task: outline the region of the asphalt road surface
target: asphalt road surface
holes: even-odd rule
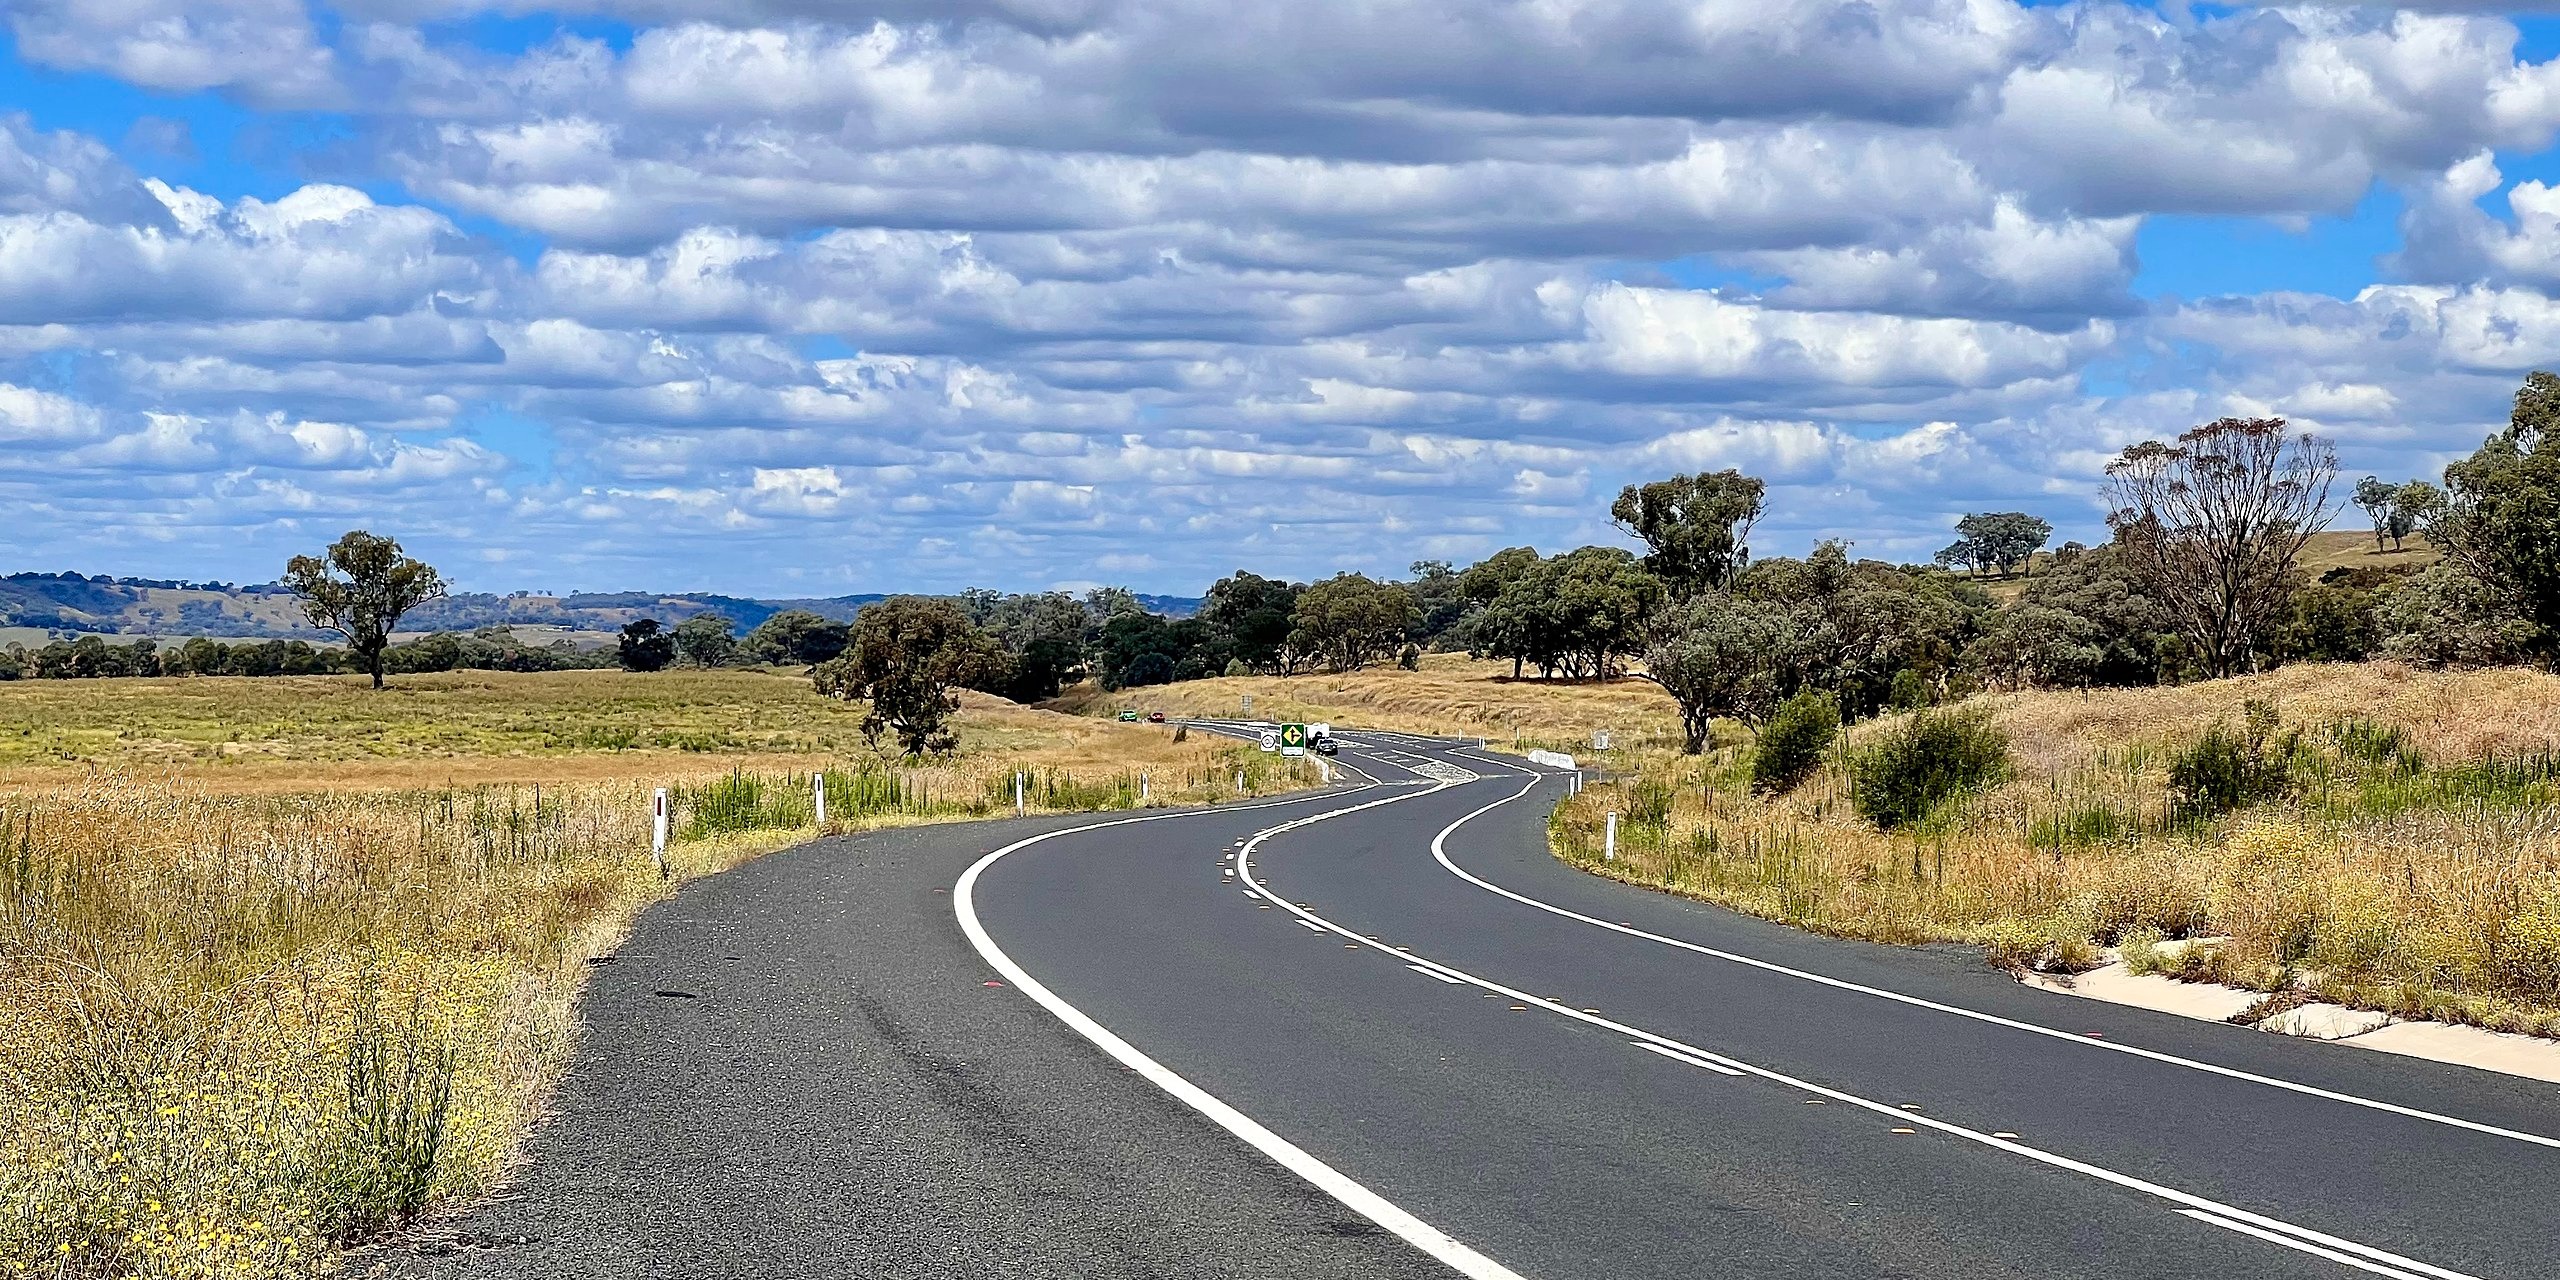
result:
[[[700,884],[648,915],[588,998],[589,1036],[518,1188],[393,1263],[417,1275],[703,1276],[1836,1277],[2560,1277],[2560,1086],[2055,996],[1992,973],[1970,948],[1887,948],[1825,939],[1576,873],[1547,856],[1543,822],[1565,778],[1459,744],[1342,729],[1346,783],[1309,796],[1215,810],[925,828],[821,841]]]

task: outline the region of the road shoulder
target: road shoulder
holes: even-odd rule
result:
[[[582,1006],[585,1037],[521,1174],[504,1194],[378,1258],[389,1274],[416,1277],[876,1277],[1439,1276],[1436,1265],[1121,1068],[990,974],[953,922],[947,890],[982,853],[1024,835],[1093,820],[1059,818],[883,831],[817,841],[692,885],[644,915],[613,963],[600,968]],[[1221,831],[1251,829],[1254,816],[1197,818]]]

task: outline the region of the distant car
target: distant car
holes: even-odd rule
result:
[[[1125,709],[1118,712],[1117,719],[1123,722],[1135,722],[1140,719],[1140,715],[1135,709]]]
[[[1156,723],[1161,723],[1165,722],[1167,718],[1165,713],[1161,711],[1154,711],[1149,713],[1146,718],[1149,722]]]
[[[1339,749],[1337,741],[1329,736],[1315,738],[1312,743],[1312,747],[1317,753],[1328,756],[1336,755]]]

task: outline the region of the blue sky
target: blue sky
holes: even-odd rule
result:
[[[1117,583],[1186,594],[1236,567],[1300,576],[1614,539],[1604,512],[1617,486],[1681,470],[1738,466],[1773,483],[1764,551],[1851,537],[1863,554],[1925,560],[1966,511],[2026,508],[2095,537],[2097,471],[2117,448],[2223,414],[2283,414],[2337,441],[2351,477],[2430,475],[2485,434],[2527,369],[2560,363],[2560,19],[2451,6],[2142,6],[1990,0],[1313,1],[1282,16],[1192,0],[587,1],[566,14],[462,0],[6,0],[0,39],[0,497],[0,567],[255,580],[349,526],[394,533],[472,589],[697,588],[768,594]]]

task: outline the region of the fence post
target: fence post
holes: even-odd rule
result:
[[[825,782],[823,771],[813,775],[814,822],[817,827],[823,831],[827,822],[827,806]]]
[[[1604,842],[1604,861],[1614,861],[1618,816],[1617,812],[1611,811],[1606,816],[1606,824]]]
[[[1015,804],[1018,818],[1026,813],[1025,789],[1023,775],[1019,770],[1013,774]]]
[[[668,789],[661,787],[655,789],[653,799],[652,854],[663,880],[671,875],[665,852],[668,840],[670,823]]]

